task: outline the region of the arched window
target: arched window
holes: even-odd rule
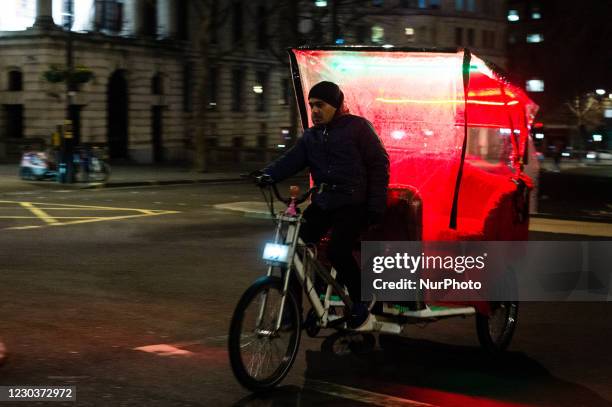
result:
[[[162,95],[163,93],[163,79],[161,74],[157,73],[152,77],[151,82],[151,93],[154,95]]]
[[[22,91],[23,89],[23,85],[22,72],[18,70],[12,70],[8,72],[8,90],[11,91]]]

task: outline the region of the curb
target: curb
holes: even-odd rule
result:
[[[119,182],[99,183],[89,184],[80,189],[103,188],[137,187],[142,186],[156,186],[173,185],[196,184],[222,183],[229,182],[246,182],[245,178],[218,178],[214,179],[197,179],[191,180],[187,179],[175,180],[163,180],[141,181],[131,181]]]
[[[573,215],[565,216],[556,215],[552,214],[538,213],[536,214],[530,214],[529,217],[532,218],[539,219],[562,220],[566,221],[587,222],[607,224],[612,224],[612,219],[604,219],[595,217],[585,216],[571,216]]]
[[[195,184],[223,183],[228,182],[245,182],[246,180],[242,178],[216,178],[212,179],[189,179],[167,180],[135,181],[114,182],[102,183],[90,183],[86,184],[76,183],[68,184],[70,183],[62,184],[51,181],[24,181],[31,185],[35,185],[52,189],[71,189],[75,190],[88,189],[117,188],[126,187],[155,186],[172,185]]]

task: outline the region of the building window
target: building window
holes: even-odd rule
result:
[[[241,1],[237,1],[233,3],[233,28],[233,42],[239,42],[243,40],[243,5]]]
[[[373,26],[371,29],[371,42],[377,44],[383,43],[384,41],[384,28],[380,26]]]
[[[512,9],[508,11],[507,20],[511,22],[516,22],[520,20],[520,18],[518,10],[514,10]]]
[[[143,17],[144,23],[143,34],[146,36],[153,36],[153,37],[157,35],[157,6],[156,2],[145,1],[143,5]]]
[[[193,108],[192,90],[193,84],[193,72],[192,65],[188,63],[183,66],[183,112],[191,112]]]
[[[240,136],[236,136],[232,138],[232,147],[237,148],[235,149],[240,149],[244,147],[244,137]]]
[[[474,46],[474,29],[470,28],[468,29],[467,30],[467,42],[468,46]]]
[[[362,44],[366,43],[368,35],[368,31],[369,31],[368,27],[364,25],[360,25],[356,27],[355,33],[355,37],[358,44]]]
[[[2,15],[0,18],[0,31],[20,31],[25,30],[34,24],[36,16],[36,1],[14,1],[8,2],[5,0],[2,3],[3,6],[2,11]],[[60,22],[56,19],[56,23]],[[10,3],[7,5],[4,3]]]
[[[382,7],[384,4],[384,0],[372,0],[372,5],[376,7]]]
[[[268,85],[268,71],[256,71],[256,84],[252,87],[256,97],[256,112],[265,112],[267,109],[267,100],[266,96],[269,92]]]
[[[152,77],[151,82],[151,93],[154,95],[162,95],[163,93],[163,78],[161,74],[157,73]]]
[[[467,10],[470,12],[476,12],[476,0],[467,0]]]
[[[187,0],[177,0],[177,18],[178,24],[177,35],[177,39],[182,40],[188,40],[188,24],[189,24],[187,15],[188,11],[188,7]]]
[[[218,95],[218,89],[217,85],[218,79],[218,69],[215,67],[210,67],[208,73],[208,81],[206,87],[207,105],[207,109],[212,110],[216,110],[218,105],[217,101]]]
[[[530,15],[532,20],[538,20],[542,18],[540,9],[539,5],[535,4],[532,4],[530,8]]]
[[[526,36],[526,42],[529,43],[538,43],[543,42],[544,39],[543,34],[537,33],[531,33]]]
[[[267,22],[267,14],[265,6],[259,6],[257,10],[257,49],[265,49],[268,45]]]
[[[233,112],[238,112],[242,111],[243,107],[243,92],[244,72],[242,68],[237,68],[232,70],[232,103],[231,108]]]
[[[23,89],[23,76],[21,71],[17,70],[12,70],[8,72],[8,91],[22,91]]]
[[[415,29],[412,27],[406,27],[404,31],[408,42],[414,42],[416,37],[415,33]]]
[[[116,0],[95,0],[95,27],[96,31],[105,30],[115,33],[121,32],[123,20],[123,3]]]
[[[415,8],[419,6],[421,2],[417,0],[401,0],[400,5],[404,8]]]
[[[531,79],[526,82],[526,90],[529,92],[543,92],[544,90],[544,81],[540,79]]]
[[[24,112],[23,105],[3,105],[4,111],[5,124],[2,132],[6,138],[10,138],[14,139],[23,138],[24,122]]]
[[[434,9],[439,9],[440,7],[440,0],[429,0],[429,8]]]
[[[459,46],[459,45],[463,45],[463,28],[459,27],[455,27],[455,44]]]
[[[455,0],[455,7],[457,11],[463,11],[464,9],[465,3],[464,5],[464,0]]]

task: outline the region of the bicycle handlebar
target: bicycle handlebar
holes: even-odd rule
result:
[[[267,175],[265,174],[260,175],[244,174],[240,174],[241,177],[253,180],[257,183],[260,188],[270,187],[278,201],[282,202],[288,206],[291,202],[292,198],[286,198],[282,197],[275,182],[266,183],[261,181],[262,177]],[[313,193],[320,188],[316,186],[313,186],[307,191],[299,197],[295,198],[295,204],[298,205],[306,201]]]

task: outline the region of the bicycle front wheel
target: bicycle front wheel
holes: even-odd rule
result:
[[[234,374],[238,381],[246,388],[255,392],[268,390],[280,383],[290,369],[297,355],[300,340],[301,328],[301,318],[295,295],[289,290],[286,297],[280,329],[276,330],[276,325],[282,297],[282,280],[277,277],[263,277],[258,280],[243,294],[234,312],[231,322],[228,341],[230,363]]]

